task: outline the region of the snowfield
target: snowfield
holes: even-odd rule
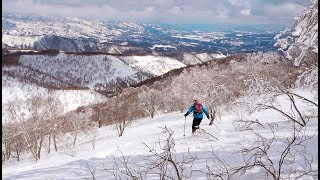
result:
[[[259,132],[262,137],[271,142],[273,135],[275,137],[272,148],[266,150],[269,158],[273,161],[276,168],[281,152],[287,147],[287,138],[291,139],[293,123],[277,112],[271,109],[258,111],[251,114],[243,114],[242,119],[260,122],[251,126],[253,131],[241,129],[241,126],[236,126],[235,120],[239,120],[240,116],[236,112],[243,111],[239,106],[235,106],[215,121],[213,125],[209,125],[209,120],[205,117],[200,126],[206,133],[191,134],[192,115],[187,116],[185,125],[185,119],[182,112],[175,112],[157,115],[152,119],[148,117],[135,121],[126,128],[122,137],[118,137],[115,126],[109,126],[97,128],[96,140],[94,150],[87,136],[80,136],[75,148],[71,150],[74,157],[70,156],[70,149],[61,149],[48,155],[44,148],[42,158],[36,163],[31,156],[22,156],[20,163],[13,159],[5,162],[2,167],[2,179],[11,180],[21,179],[25,180],[48,179],[116,179],[115,176],[126,179],[124,175],[120,173],[119,169],[125,170],[121,161],[125,161],[133,175],[137,176],[142,172],[149,171],[142,179],[160,179],[158,167],[146,170],[156,157],[148,157],[152,154],[147,150],[153,150],[161,155],[168,152],[162,150],[168,139],[174,144],[171,150],[172,159],[185,170],[181,172],[182,179],[216,179],[208,174],[208,168],[213,172],[223,172],[223,167],[215,157],[219,158],[228,167],[237,167],[244,164],[240,150],[257,144],[258,139],[252,131]],[[302,130],[298,137],[309,137],[308,141],[304,143],[306,150],[312,157],[311,165],[318,171],[318,125],[317,108],[297,100],[297,105],[303,114],[308,115],[310,119]],[[293,150],[297,147],[292,147],[293,154],[295,154],[295,159],[288,157],[293,163],[287,164],[283,167],[299,172],[307,167],[303,162],[302,155]],[[255,167],[242,176],[236,175],[229,177],[233,179],[266,179],[262,169]],[[279,96],[277,103],[284,111],[290,110],[290,105],[285,96]],[[309,91],[300,89],[294,91],[312,100],[314,94]],[[318,179],[318,177],[306,175],[299,179]],[[168,171],[175,172],[173,166],[169,164]],[[189,163],[183,165],[179,163],[188,159]],[[299,174],[291,173],[291,179]],[[172,137],[168,138],[170,133],[165,132],[171,132]],[[269,130],[272,126],[274,133]],[[168,127],[168,131],[163,128]]]
[[[60,101],[64,111],[60,113],[63,114],[76,109],[81,106],[84,106],[101,102],[107,100],[106,97],[90,89],[86,90],[50,90],[30,84],[20,82],[16,79],[6,76],[2,76],[2,108],[11,102],[17,102],[26,103],[25,101],[33,97],[40,96],[49,96],[49,94]],[[7,118],[3,112],[2,121],[3,123],[11,120]]]
[[[187,66],[175,59],[167,57],[157,56],[152,56],[148,55],[146,56],[129,56],[122,58],[122,59],[132,67],[138,69],[143,72],[152,74],[156,76],[159,76],[168,72],[174,69],[178,69],[179,68]]]

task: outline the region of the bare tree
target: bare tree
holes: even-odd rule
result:
[[[157,147],[153,147],[143,142],[148,151],[150,155],[141,156],[141,163],[137,164],[132,162],[130,163],[129,157],[125,157],[121,152],[122,157],[118,158],[114,158],[114,165],[110,168],[105,168],[105,170],[113,175],[115,179],[136,179],[134,180],[143,179],[149,179],[146,177],[151,176],[158,179],[187,179],[191,178],[193,172],[192,168],[194,164],[192,163],[198,158],[195,156],[190,154],[189,152],[181,157],[177,157],[175,153],[175,144],[174,140],[172,136],[174,131],[166,127],[162,128],[162,135],[160,139],[156,142]]]
[[[86,169],[88,169],[89,173],[90,171],[91,177],[90,179],[95,180],[96,180],[96,174],[97,168],[95,164],[91,164],[91,166],[87,161],[85,164]]]
[[[17,128],[18,130],[17,123],[11,122],[9,122],[2,125],[2,147],[3,163],[5,160],[9,160],[12,157],[17,158],[18,162],[20,160],[20,156],[23,151],[25,151],[25,145],[21,133],[16,131]]]
[[[146,86],[143,86],[141,87],[142,91],[139,95],[140,103],[139,103],[142,109],[143,109],[149,114],[151,118],[153,118],[157,109],[160,99],[160,94],[157,90],[151,89]]]
[[[211,159],[206,160],[206,171],[204,172],[206,175],[207,179],[219,179],[223,180],[227,179],[231,179],[232,175],[232,167],[223,159],[216,153],[214,151],[212,147],[211,151],[207,152],[211,155],[210,158]]]
[[[130,125],[133,120],[139,118],[144,117],[144,110],[140,108],[140,102],[138,97],[138,93],[135,89],[131,88],[127,88],[129,89],[126,89],[119,95],[117,97],[111,98],[108,100],[108,104],[103,108],[108,112],[104,112],[104,115],[110,118],[112,118],[112,123],[114,123],[115,124],[118,135],[120,137],[122,136],[124,132],[126,127]]]
[[[6,116],[9,118],[16,128],[14,130],[6,129],[11,132],[10,139],[11,144],[10,148],[14,150],[15,154],[14,156],[19,160],[20,156],[22,152],[27,146],[27,148],[36,160],[40,159],[44,140],[46,136],[50,133],[49,129],[51,120],[55,118],[60,114],[61,110],[58,101],[49,96],[47,97],[40,95],[29,98],[24,104],[22,101],[9,102],[5,107]]]
[[[257,120],[253,121],[241,119],[241,121],[237,120],[234,125],[239,127],[243,130],[248,130],[254,133],[255,137],[255,141],[250,143],[252,146],[244,147],[238,152],[242,154],[244,165],[234,169],[234,174],[244,174],[248,171],[254,168],[259,168],[263,171],[266,178],[271,178],[277,180],[285,178],[293,178],[297,179],[306,176],[318,176],[317,172],[318,170],[312,165],[313,161],[313,156],[309,151],[308,153],[307,145],[314,135],[307,134],[308,123],[311,117],[317,117],[317,115],[307,115],[303,114],[295,99],[293,98],[293,94],[288,91],[281,90],[280,92],[276,93],[270,101],[270,105],[261,104],[263,109],[274,110],[285,118],[289,120],[288,122],[284,121],[285,125],[281,129],[279,123],[267,123],[267,127]],[[278,96],[286,97],[291,104],[290,108],[291,112],[283,110],[282,107],[277,107],[275,103]],[[315,106],[317,109],[317,104],[310,100],[299,95],[296,96],[309,106]],[[282,135],[281,136],[282,131],[288,129],[292,135],[284,139]],[[304,168],[298,170],[293,166],[298,164]]]
[[[129,159],[124,156],[122,152],[119,153],[121,153],[121,157],[119,158],[118,159],[114,157],[114,164],[112,168],[104,168],[104,170],[105,170],[113,175],[115,179],[119,180],[124,179],[143,180],[145,176],[139,167],[139,169],[136,169],[136,165],[132,165],[129,163]]]
[[[163,140],[158,139],[158,144],[160,148],[159,150],[150,146],[145,143],[143,144],[147,147],[147,151],[152,154],[146,158],[149,162],[147,163],[148,167],[148,171],[153,170],[158,171],[159,179],[183,179],[192,177],[192,172],[190,169],[192,169],[193,163],[198,157],[192,155],[188,152],[186,156],[184,156],[180,159],[177,158],[174,152],[175,143],[172,136],[174,131],[166,127],[162,128],[164,136]],[[189,176],[185,171],[189,169]]]
[[[306,147],[307,141],[314,137],[304,134],[305,128],[301,126],[298,127],[294,125],[292,131],[292,136],[285,139],[285,141],[281,141],[277,134],[278,130],[278,124],[268,124],[268,130],[272,131],[268,135],[268,136],[272,135],[271,139],[264,134],[257,131],[253,131],[257,139],[253,142],[254,146],[252,147],[245,147],[239,152],[243,155],[244,165],[234,169],[233,175],[238,173],[245,174],[245,172],[254,168],[259,167],[264,173],[266,178],[271,178],[277,180],[281,179],[285,177],[289,178],[295,177],[295,178],[309,175],[313,176],[317,176],[317,170],[312,165],[313,160],[312,155],[307,152]],[[303,159],[304,163],[301,165],[305,168],[302,170],[295,170],[295,168],[291,165],[299,162],[297,160],[299,157]],[[279,156],[272,155],[275,150],[279,152]],[[285,143],[285,146],[280,146],[276,144]],[[300,174],[297,177],[296,174]]]
[[[49,122],[51,122],[49,120],[53,119],[60,115],[61,109],[59,109],[59,102],[55,99],[49,96],[50,97],[35,96],[37,97],[34,97],[28,101],[28,110],[30,113],[30,119],[27,126],[26,122],[22,122],[23,126],[27,130],[28,134],[26,137],[27,141],[29,141],[28,146],[31,152],[34,156],[36,160],[40,159],[42,146],[43,146],[43,142],[46,135],[48,135],[50,126]]]
[[[99,128],[102,126],[101,117],[101,109],[97,106],[93,106],[92,109],[92,114],[90,118],[93,122],[98,122]]]
[[[96,129],[93,128],[95,127],[88,127],[86,128],[82,131],[86,139],[88,139],[93,149],[95,149],[96,140],[97,134],[98,136]]]
[[[59,131],[66,133],[70,133],[73,137],[73,146],[75,146],[77,141],[78,135],[86,128],[90,126],[91,126],[92,122],[90,119],[91,113],[91,108],[79,107],[76,111],[69,113],[65,116],[57,126],[58,126]]]
[[[303,115],[301,111],[297,105],[297,100],[293,97],[295,97],[301,100],[305,103],[307,103],[311,105],[312,106],[318,107],[317,103],[313,102],[313,101],[299,95],[298,94],[283,90],[279,90],[278,94],[277,92],[275,96],[275,97],[271,98],[268,104],[257,104],[260,106],[264,109],[270,109],[274,110],[278,112],[284,116],[288,119],[300,125],[301,126],[306,126],[306,124],[308,117],[307,115]],[[280,96],[283,95],[287,96],[289,101],[291,104],[290,108],[291,112],[286,111],[281,109],[281,107],[277,107],[274,103],[277,97]]]
[[[12,152],[16,151],[16,156],[19,161],[20,154],[26,149],[24,148],[27,144],[25,137],[26,133],[26,132],[20,124],[21,124],[21,122],[27,121],[26,113],[24,104],[22,101],[18,100],[16,101],[11,101],[9,102],[5,105],[2,113],[8,121],[3,122],[2,127],[2,142],[3,158],[4,160],[8,160],[12,156]],[[20,143],[22,140],[23,146],[22,148]]]
[[[60,145],[59,151],[61,151],[65,154],[72,157],[76,157],[77,152],[75,148],[74,141],[69,135],[65,134],[63,135],[65,136],[58,136],[57,139]]]
[[[190,87],[190,83],[187,74],[189,73],[185,71],[179,76],[174,78],[173,78],[171,87],[168,88],[167,92],[171,92],[175,94],[168,98],[172,98],[177,104],[177,107],[181,112],[185,111],[191,100],[190,99],[190,93],[191,93],[189,89]]]

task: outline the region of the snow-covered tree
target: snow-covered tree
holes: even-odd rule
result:
[[[295,17],[295,21],[294,26],[291,30],[287,29],[283,31],[279,34],[274,37],[277,41],[275,44],[280,50],[284,52],[287,59],[292,60],[294,65],[297,66],[301,65],[303,63],[309,64],[312,63],[317,63],[318,51],[318,0],[312,0],[310,6],[309,4],[301,16]]]
[[[139,104],[141,107],[143,109],[149,114],[151,118],[153,118],[155,114],[159,104],[160,99],[160,95],[159,91],[155,90],[156,89],[151,89],[146,86],[143,86],[141,87],[142,91],[139,95],[139,100],[140,98]]]
[[[27,99],[25,104],[21,101],[13,101],[8,103],[4,111],[11,122],[5,125],[5,131],[6,143],[10,142],[11,146],[7,146],[7,148],[12,148],[16,153],[18,159],[23,149],[28,149],[32,155],[36,160],[39,160],[41,156],[41,151],[43,147],[46,136],[51,134],[50,128],[52,127],[53,120],[59,116],[61,111],[61,105],[59,101],[49,96],[38,95]],[[14,125],[14,129],[10,128],[10,125]]]

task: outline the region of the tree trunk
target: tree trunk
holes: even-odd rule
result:
[[[75,134],[73,144],[73,146],[75,146],[77,137],[77,134]]]
[[[48,154],[50,154],[51,142],[51,133],[49,134],[48,145]]]
[[[216,116],[216,111],[214,110],[213,109],[209,115],[210,115],[210,121],[209,125],[212,125]]]
[[[102,124],[102,122],[103,121],[99,120],[98,123],[99,126],[97,127],[101,128]]]
[[[39,160],[41,155],[41,151],[43,142],[43,136],[41,135],[39,143],[37,150],[37,152],[36,157],[37,155],[36,159]]]
[[[5,145],[5,155],[7,161],[8,159],[9,161],[11,152],[10,147],[10,142],[9,144],[6,140]]]
[[[57,151],[58,150],[56,140],[56,134],[54,132],[53,136],[53,140],[55,151]]]
[[[20,153],[21,153],[18,148],[18,146],[16,149],[17,161],[21,160],[20,159]]]

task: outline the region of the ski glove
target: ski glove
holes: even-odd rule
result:
[[[209,119],[209,116],[206,117]]]
[[[184,114],[185,118],[187,115],[188,114]]]

